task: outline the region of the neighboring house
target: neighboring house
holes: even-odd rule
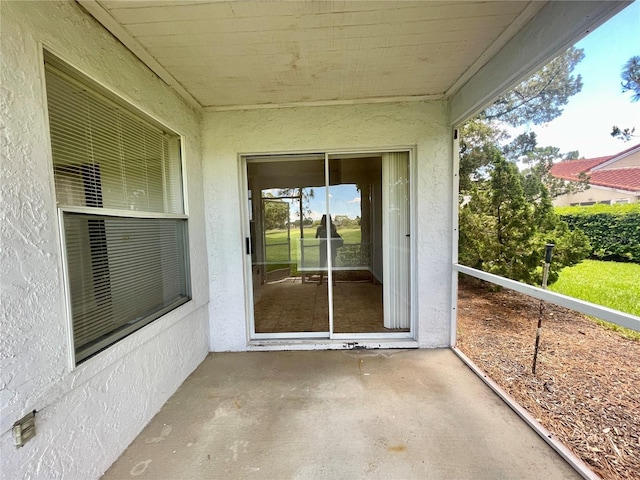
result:
[[[583,191],[559,196],[553,202],[555,206],[604,204],[631,203],[640,201],[640,143],[614,155],[589,159],[567,160],[554,165],[551,169],[551,174],[556,177],[571,182],[576,182],[587,176],[589,188]]]
[[[2,196],[0,210],[2,258],[1,407],[2,478],[98,479],[209,352],[281,349],[434,348],[455,345],[457,204],[457,126],[631,2],[237,2],[1,1]],[[298,255],[289,236],[281,242],[286,252],[273,261],[339,277],[340,284],[266,283],[268,237],[263,226],[265,192],[313,188],[328,215],[344,214],[334,200],[340,187],[360,206],[360,243],[344,267],[330,254],[328,238],[300,238]],[[354,301],[349,282],[357,273],[375,280],[358,288],[378,297],[358,303],[380,319],[372,331],[354,332],[343,326],[359,309],[334,308],[327,298]],[[313,311],[300,303],[315,296],[274,292],[289,287],[319,289],[320,323],[304,328],[291,323]],[[21,448],[15,449],[12,424],[35,409],[37,435]],[[303,211],[303,197],[290,196],[289,202]],[[278,299],[271,309],[259,300]]]

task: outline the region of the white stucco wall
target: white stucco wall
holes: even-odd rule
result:
[[[121,453],[192,370],[202,361],[208,350],[208,294],[200,151],[200,117],[74,2],[1,2],[2,65],[0,69],[2,142],[0,221],[1,243],[1,335],[0,339],[1,471],[2,479],[97,479]],[[188,200],[193,300],[74,369],[70,368],[68,332],[61,268],[61,251],[57,222],[43,84],[42,45],[180,134],[184,135]],[[37,413],[37,436],[22,448],[14,448],[10,426],[24,414],[35,409]]]
[[[414,181],[417,188],[413,205],[417,212],[417,256],[414,260],[417,271],[418,317],[418,340],[421,347],[443,347],[449,345],[449,332],[451,293],[451,268],[452,142],[445,102],[414,102],[410,103],[330,106],[205,113],[203,128],[203,167],[210,278],[210,326],[212,351],[246,350],[247,340],[243,264],[244,247],[240,195],[247,188],[240,185],[239,153],[318,151],[404,146],[416,146],[417,158]]]
[[[610,201],[619,202],[622,200],[627,200],[631,203],[637,202],[639,200],[638,196],[634,194],[608,188],[593,185],[588,189],[580,192],[569,194],[559,196],[553,200],[553,206],[567,206],[573,203],[596,202],[603,202]]]
[[[637,150],[630,153],[617,160],[612,163],[601,165],[593,170],[611,170],[620,168],[635,167],[640,167],[640,147],[636,145]]]

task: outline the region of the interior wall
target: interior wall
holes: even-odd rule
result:
[[[210,279],[210,326],[212,351],[241,351],[246,349],[248,339],[245,297],[244,242],[241,212],[245,210],[246,186],[241,185],[240,154],[255,153],[319,152],[342,150],[391,149],[396,146],[416,146],[413,206],[416,210],[417,251],[414,260],[418,307],[417,337],[420,347],[444,347],[449,345],[449,326],[451,314],[452,182],[452,143],[446,104],[442,102],[412,102],[406,103],[330,106],[215,112],[205,113],[203,125],[203,168]]]
[[[97,479],[110,466],[208,352],[208,294],[200,151],[200,116],[74,2],[22,2],[0,1],[2,65],[0,69],[2,134],[0,225],[2,252],[2,334],[0,338],[1,476],[7,479]],[[47,120],[42,61],[42,45],[54,53],[184,137],[187,195],[189,210],[189,240],[193,300],[73,369],[70,364],[71,347],[63,286],[62,263]],[[11,428],[15,420],[36,409],[36,436],[20,449],[14,447]]]

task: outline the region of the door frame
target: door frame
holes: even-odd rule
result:
[[[311,150],[291,150],[284,152],[244,152],[238,154],[239,184],[241,219],[242,224],[243,264],[245,299],[246,336],[248,345],[256,341],[276,341],[280,343],[290,341],[290,345],[295,346],[306,340],[312,343],[325,344],[335,341],[345,345],[354,345],[345,341],[370,340],[383,341],[417,341],[417,282],[416,255],[417,251],[416,238],[417,220],[415,202],[417,198],[416,145],[395,145],[384,147]],[[409,156],[410,194],[409,210],[410,226],[410,311],[409,332],[349,333],[333,333],[333,320],[332,285],[328,283],[329,332],[256,333],[254,320],[253,281],[251,252],[246,250],[251,238],[250,227],[250,201],[255,202],[262,199],[251,199],[248,193],[248,179],[247,160],[262,160],[266,162],[280,160],[302,160],[306,157],[313,158],[324,157],[325,167],[325,184],[328,180],[328,157],[356,158],[372,154],[381,154],[391,152],[407,152]],[[330,268],[328,274],[330,283],[332,273]],[[326,193],[327,197],[329,193],[328,187]],[[377,341],[374,346],[379,346]]]

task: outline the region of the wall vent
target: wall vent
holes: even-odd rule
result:
[[[34,410],[15,422],[12,429],[16,448],[20,448],[32,438],[36,435],[35,418],[36,411]]]

